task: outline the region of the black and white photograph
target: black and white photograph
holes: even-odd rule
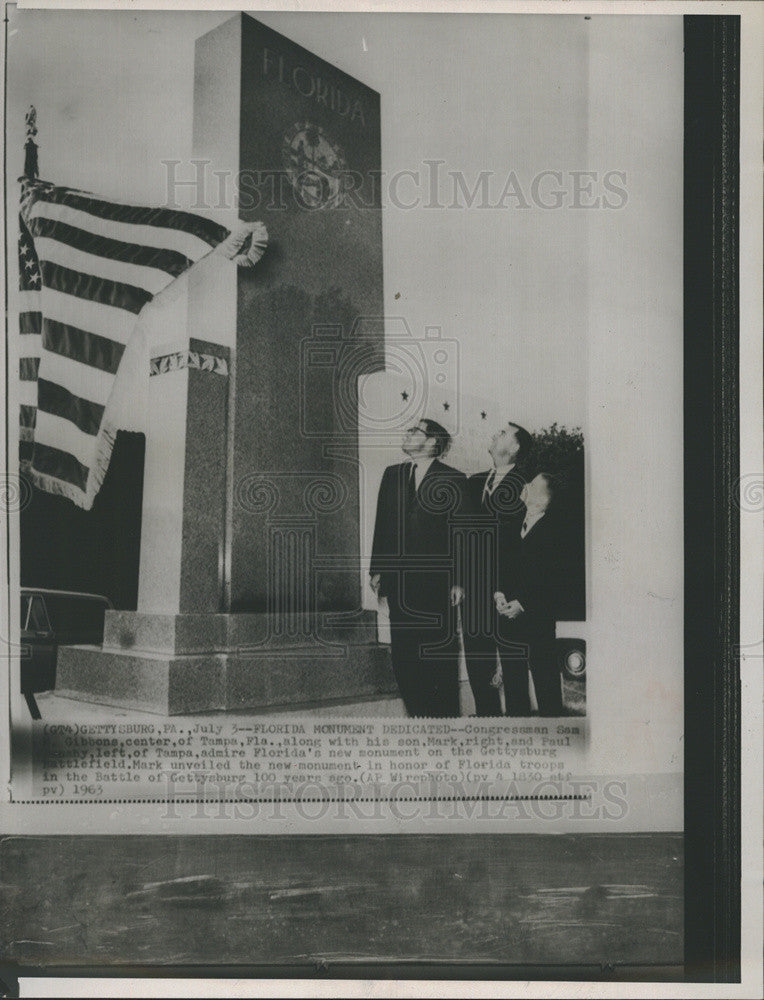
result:
[[[658,969],[661,982],[683,980],[717,897],[699,880],[701,843],[739,864],[731,826],[701,837],[700,745],[722,754],[712,780],[726,783],[740,721],[729,665],[760,641],[734,627],[738,530],[756,513],[756,471],[736,462],[737,343],[740,23],[746,79],[760,17],[640,13],[626,3],[607,13],[578,3],[562,12],[334,11],[5,8],[6,472],[8,833],[0,881],[10,886],[3,949],[12,967],[273,966],[403,961],[507,969],[530,981],[530,967],[600,970]],[[45,872],[46,892],[24,897],[22,878]],[[710,489],[702,496],[704,434]],[[726,598],[690,597],[703,586]]]
[[[54,157],[37,104],[19,112],[19,298],[20,496],[21,628],[33,654],[22,670],[21,687],[33,717],[60,719],[77,702],[160,714],[342,706],[362,716],[584,716],[586,703],[585,469],[587,280],[562,261],[581,250],[589,227],[584,205],[616,217],[627,203],[626,171],[611,169],[596,178],[550,169],[527,176],[542,156],[583,154],[584,94],[563,144],[551,134],[569,112],[565,94],[581,71],[585,25],[540,95],[537,85],[518,94],[513,70],[500,70],[494,91],[513,89],[519,107],[487,134],[491,150],[469,151],[464,169],[447,144],[442,159],[426,159],[456,117],[449,102],[414,144],[393,136],[383,170],[380,94],[248,15],[230,17],[194,40],[194,80],[184,132],[192,156],[178,160],[180,136],[168,143],[156,177],[143,176],[126,192],[94,147],[89,171],[74,185],[58,173]],[[561,242],[539,262],[525,246],[523,212],[550,216],[541,228]],[[387,255],[413,273],[394,275],[390,307],[383,294],[383,219],[397,215]],[[410,227],[438,212],[434,247],[424,255]],[[153,184],[164,185],[158,208],[129,203]],[[510,135],[541,98],[550,104],[524,134]],[[512,37],[542,43],[541,24],[530,19]],[[562,294],[539,309],[541,288],[559,276]],[[101,138],[108,143],[120,113],[116,106]],[[470,283],[479,272],[488,287],[477,297]],[[485,240],[507,248],[489,256]],[[412,26],[425,44],[426,22]]]

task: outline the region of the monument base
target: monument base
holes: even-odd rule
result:
[[[203,614],[155,615],[136,612],[106,611],[103,646],[68,646],[59,648],[55,693],[66,698],[166,715],[317,705],[340,700],[361,699],[397,693],[387,648],[377,643],[373,613],[361,613],[351,621],[338,614],[304,614],[296,621],[265,614]]]

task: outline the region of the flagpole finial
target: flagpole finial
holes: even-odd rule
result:
[[[35,140],[38,132],[37,125],[37,115],[36,108],[31,104],[29,109],[26,113],[25,118],[26,128],[24,177],[33,180],[39,178],[38,150],[38,146]]]

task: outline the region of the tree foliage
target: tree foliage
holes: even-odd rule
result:
[[[580,427],[570,429],[555,422],[548,427],[532,433],[533,441],[533,448],[528,460],[529,472],[532,476],[542,472],[549,473],[556,477],[565,488],[583,482],[584,437]]]

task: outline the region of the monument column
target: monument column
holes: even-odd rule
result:
[[[103,649],[72,647],[60,651],[57,691],[68,696],[167,713],[356,700],[396,691],[385,648],[377,646],[374,615],[361,610],[357,382],[363,375],[383,369],[379,95],[248,15],[238,14],[196,42],[193,168],[204,181],[203,209],[231,228],[236,219],[266,223],[270,246],[256,268],[238,268],[214,253],[191,271],[172,302],[159,303],[152,321],[168,331],[160,350],[152,350],[138,612],[107,612]],[[184,206],[202,212],[202,204]]]

